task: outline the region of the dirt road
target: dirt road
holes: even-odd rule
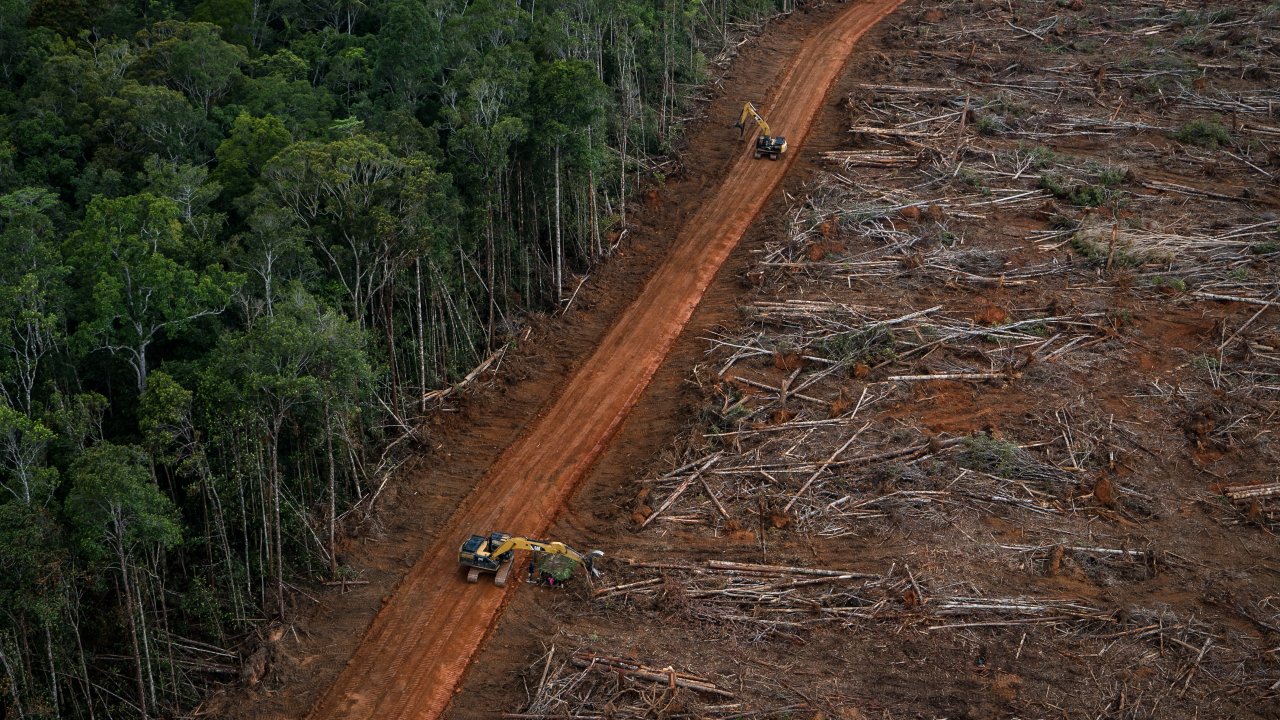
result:
[[[457,545],[466,534],[496,530],[539,536],[547,529],[575,487],[625,419],[685,325],[715,275],[786,172],[827,93],[860,36],[900,4],[901,0],[872,0],[855,3],[805,43],[784,74],[776,95],[760,105],[778,133],[786,135],[792,151],[784,161],[753,160],[748,141],[723,185],[682,230],[672,252],[590,358],[569,381],[560,396],[498,460],[408,574],[396,594],[376,617],[354,657],[310,714],[311,718],[436,718],[445,710],[468,664],[499,615],[509,592],[487,583],[466,585],[457,568]]]

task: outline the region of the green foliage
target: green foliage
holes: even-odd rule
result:
[[[1232,141],[1230,131],[1216,118],[1200,118],[1188,122],[1172,133],[1172,137],[1180,142],[1214,149],[1222,145],[1230,145]]]
[[[242,278],[212,265],[197,270],[184,262],[200,259],[199,249],[182,231],[177,206],[170,200],[145,194],[114,200],[101,198],[90,204],[80,230],[71,237],[66,250],[75,275],[83,282],[78,307],[83,320],[76,333],[77,344],[84,353],[100,350],[124,356],[134,371],[138,392],[145,390],[150,346],[161,334],[182,331],[199,318],[221,312]]]
[[[174,505],[151,480],[146,454],[139,448],[103,442],[88,448],[78,456],[71,469],[71,489],[66,502],[66,510],[74,529],[78,549],[86,556],[94,560],[107,559],[113,552],[118,558],[129,556],[146,548],[172,548],[181,541],[181,530]]]
[[[1107,186],[1099,184],[1081,183],[1070,184],[1067,180],[1053,173],[1046,173],[1041,176],[1038,184],[1040,188],[1048,191],[1059,199],[1067,201],[1075,205],[1085,207],[1098,207],[1113,203],[1121,197],[1120,193]]]
[[[413,418],[423,394],[469,370],[512,332],[516,313],[556,297],[561,266],[589,269],[627,208],[620,200],[645,157],[678,141],[686,87],[705,78],[708,50],[718,52],[730,22],[758,22],[776,9],[769,0],[726,0],[711,11],[689,2],[380,0],[376,3],[260,3],[232,0],[121,4],[84,0],[0,0],[0,283],[0,571],[0,643],[21,674],[18,694],[26,716],[119,716],[126,705],[154,717],[183,715],[207,678],[173,671],[208,658],[166,657],[139,641],[161,617],[166,631],[221,646],[287,605],[279,593],[293,577],[336,574],[317,532],[349,507],[387,440],[380,429]]]
[[[1020,469],[1026,464],[1021,450],[1017,444],[985,434],[975,434],[965,439],[959,463],[963,467],[1001,477],[1015,477]]]
[[[1046,169],[1052,167],[1058,163],[1059,159],[1057,155],[1050,147],[1039,145],[1030,148],[1028,152],[1033,166],[1038,169]]]
[[[246,113],[256,117],[274,117],[282,121],[291,137],[321,137],[331,122],[337,104],[334,97],[326,88],[313,86],[307,79],[289,79],[277,73],[263,77],[244,79],[235,98],[238,114]]]
[[[1187,283],[1182,278],[1166,278],[1162,276],[1156,276],[1151,283],[1158,288],[1166,288],[1176,293],[1185,293],[1188,288]]]
[[[244,48],[222,41],[220,28],[210,23],[192,22],[162,21],[139,34],[139,43],[146,48],[139,58],[138,64],[144,74],[154,78],[185,94],[195,106],[208,113],[214,102],[221,98],[241,76],[239,67],[246,59],[247,54]]]
[[[149,455],[159,463],[176,464],[187,459],[192,454],[194,439],[192,416],[193,393],[182,386],[164,371],[155,371],[149,375],[147,388],[140,398],[138,413],[138,427]]]
[[[996,116],[984,113],[978,119],[975,125],[979,134],[986,137],[998,135],[1008,129],[1002,121]]]
[[[39,421],[14,408],[0,404],[0,484],[16,500],[27,505],[49,505],[58,475],[56,468],[48,467],[46,463],[46,450],[55,437],[55,433]]]
[[[191,20],[201,23],[212,23],[218,25],[221,30],[221,37],[234,46],[250,48],[253,44],[254,21],[253,14],[254,10],[252,0],[204,0],[192,10]]]
[[[231,199],[242,197],[252,190],[263,165],[277,153],[291,143],[291,135],[282,122],[274,116],[255,117],[243,112],[234,121],[227,137],[215,150],[217,165],[213,173],[214,179],[222,185],[225,196]]]
[[[872,327],[833,334],[822,339],[818,347],[823,355],[843,367],[851,368],[860,362],[869,365],[896,358],[894,347],[896,339],[892,331],[881,326]]]

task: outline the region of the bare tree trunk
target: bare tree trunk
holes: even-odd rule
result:
[[[281,420],[276,420],[273,424],[269,447],[271,504],[273,523],[272,531],[274,544],[272,561],[277,597],[277,607],[280,617],[284,616],[285,607],[283,589],[283,560],[280,503],[280,486],[278,464],[278,441],[280,430]]]
[[[140,646],[137,619],[133,614],[134,606],[134,594],[129,575],[127,557],[123,547],[118,544],[122,541],[117,538],[116,553],[120,568],[124,605],[133,653],[135,661],[135,679],[137,687],[137,696],[139,708],[143,720],[149,718],[147,697],[142,654]]]
[[[332,419],[329,400],[326,396],[324,409],[326,421],[326,448],[329,478],[328,495],[328,546],[330,562],[330,578],[337,578],[337,567],[335,543],[336,508],[336,469],[335,465],[332,438]]]
[[[421,258],[416,256],[415,261],[416,309],[417,313],[418,358],[420,381],[419,412],[426,413],[426,400],[425,396],[428,386],[426,374],[426,352],[425,348],[426,342],[423,300],[421,266]]]
[[[589,191],[589,201],[591,230],[593,253],[595,257],[600,257],[603,253],[599,229],[599,223],[596,184],[594,180],[594,169],[588,169]]]
[[[624,124],[621,142],[620,194],[619,196],[620,204],[620,224],[619,231],[626,229],[626,204],[627,200],[626,185],[627,159],[627,149],[629,130],[629,109],[624,115]]]
[[[23,708],[19,689],[20,685],[16,672],[11,663],[8,655],[6,654],[2,643],[0,643],[0,663],[2,663],[8,676],[10,689],[14,705],[18,713],[18,716],[21,720],[26,718],[25,712]]]
[[[555,161],[554,165],[555,173],[555,265],[554,276],[556,287],[556,296],[558,304],[563,301],[563,254],[561,228],[561,191],[560,172],[559,143],[555,147]]]
[[[486,349],[494,346],[496,307],[495,289],[493,286],[495,258],[495,250],[493,222],[493,210],[491,201],[486,201],[486,234],[489,288],[487,289],[489,302],[486,344]],[[460,268],[460,273],[465,274],[465,268]]]
[[[392,279],[383,291],[383,308],[385,332],[387,345],[387,359],[389,368],[391,391],[390,404],[397,415],[404,411],[400,402],[400,374],[394,336],[394,274]]]
[[[58,684],[58,671],[54,660],[53,645],[53,638],[49,624],[45,621],[44,626],[46,641],[47,658],[49,665],[54,717],[61,718],[60,705],[61,705]]]

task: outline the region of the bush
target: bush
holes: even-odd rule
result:
[[[1120,193],[1105,186],[1081,183],[1068,187],[1066,179],[1051,173],[1046,173],[1040,177],[1039,187],[1048,191],[1057,198],[1081,207],[1098,207],[1109,203],[1119,198]]]
[[[1021,450],[1015,443],[995,438],[985,434],[978,434],[964,439],[964,449],[958,463],[963,467],[1001,477],[1013,477],[1024,464],[1021,457]]]
[[[1196,119],[1185,124],[1171,135],[1180,142],[1210,148],[1216,148],[1221,145],[1229,145],[1232,139],[1229,131],[1218,119]]]
[[[855,330],[831,335],[821,341],[819,348],[826,357],[844,367],[852,367],[861,362],[869,365],[884,360],[891,360],[897,356],[893,348],[895,337],[891,330],[881,327],[867,329]]]

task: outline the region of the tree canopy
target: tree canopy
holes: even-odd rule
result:
[[[170,717],[196,705],[217,678],[191,669],[210,665],[206,649],[231,648],[263,620],[290,614],[290,588],[342,574],[343,527],[414,443],[394,442],[418,422],[428,393],[457,379],[519,330],[521,314],[555,309],[568,273],[587,271],[607,253],[605,238],[625,221],[626,195],[651,156],[672,149],[688,87],[705,79],[704,49],[719,48],[733,23],[775,12],[772,0],[498,0],[248,1],[0,0],[0,327],[0,623],[0,713],[7,717]]]

